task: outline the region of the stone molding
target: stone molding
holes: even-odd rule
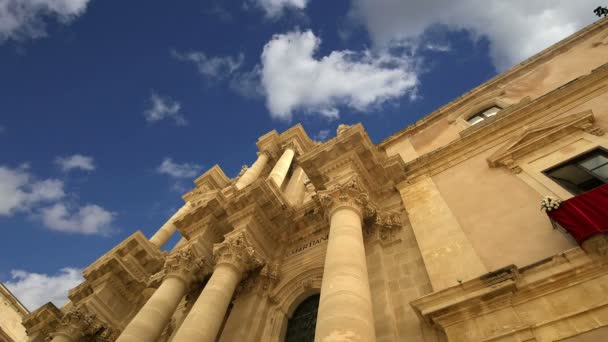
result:
[[[166,258],[163,270],[165,279],[172,277],[182,280],[189,289],[194,284],[192,283],[203,277],[204,274],[209,271],[209,268],[206,264],[204,258],[197,256],[192,246],[188,246],[171,253]]]
[[[564,296],[575,295],[572,289],[578,287],[578,296],[588,296],[592,288],[585,285],[608,275],[608,265],[604,258],[597,258],[586,253],[581,248],[575,248],[524,267],[509,266],[462,283],[427,295],[411,302],[411,306],[424,323],[447,334],[449,339],[462,340],[464,331],[452,328],[467,321],[492,320],[497,329],[477,331],[484,336],[475,336],[478,341],[491,341],[516,335],[526,331],[532,332],[545,326],[561,327],[568,328],[567,321],[582,313],[587,313],[596,308],[608,307],[608,302],[603,299],[587,301],[587,304],[573,302],[574,307],[567,312],[553,313],[549,316],[536,317],[528,311],[532,302],[553,295],[557,292],[564,291]],[[592,302],[592,307],[581,308],[575,305],[588,305]],[[526,319],[521,321],[521,313]],[[600,287],[596,284],[595,292]],[[513,321],[519,322],[514,326]]]
[[[491,167],[505,166],[515,173],[519,173],[523,170],[517,165],[516,160],[521,157],[527,154],[543,147],[571,133],[576,130],[582,130],[597,135],[602,135],[603,131],[599,127],[595,126],[595,119],[592,111],[588,110],[579,113],[573,114],[536,125],[523,128],[520,134],[506,143],[493,154],[487,158],[488,165]]]
[[[318,192],[317,195],[319,203],[325,210],[327,217],[330,218],[336,210],[346,207],[355,211],[362,220],[375,214],[375,209],[369,204],[369,196],[359,183],[358,177],[354,176],[342,184],[334,186],[331,190],[327,190]]]
[[[522,125],[534,125],[540,121],[556,117],[604,92],[608,81],[608,64],[596,69],[589,74],[552,91],[547,94],[516,109],[506,115],[501,115],[480,130],[476,130],[467,135],[453,141],[444,146],[417,158],[404,165],[408,169],[407,182],[416,182],[427,176],[432,176],[450,168],[470,158],[496,146],[504,143],[511,139],[519,133]],[[590,127],[586,130],[599,132]],[[566,104],[557,107],[555,103]]]
[[[217,268],[219,265],[226,264],[231,266],[243,273],[247,272],[262,265],[262,261],[256,256],[256,252],[248,240],[243,232],[239,232],[225,239],[227,240],[214,245],[213,252],[215,267]]]

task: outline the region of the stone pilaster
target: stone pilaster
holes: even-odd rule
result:
[[[163,271],[165,275],[163,280],[160,286],[128,325],[120,336],[116,341],[123,342],[153,342],[157,340],[168,323],[179,303],[194,281],[201,278],[205,270],[205,265],[202,259],[196,256],[191,247],[186,247],[176,251],[167,257]]]
[[[161,248],[169,240],[176,230],[177,228],[174,222],[174,220],[188,212],[191,208],[189,203],[186,203],[162,226],[158,230],[150,239],[150,242],[159,248]]]
[[[325,208],[330,220],[330,229],[321,290],[315,337],[316,341],[350,340],[375,342],[375,331],[362,228],[363,217],[375,212],[368,204],[368,196],[360,186],[356,178],[351,178],[346,184],[338,186],[331,190],[321,192],[318,196],[321,203]]]
[[[269,152],[264,151],[259,153],[257,159],[252,166],[245,171],[243,175],[239,178],[235,184],[235,187],[239,190],[243,188],[257,180],[259,176],[265,167],[268,161],[269,157]]]
[[[292,143],[288,143],[283,147],[284,149],[283,153],[275,165],[270,174],[268,179],[274,181],[277,187],[281,188],[287,174],[291,165],[293,159],[295,155],[296,149],[295,145]]]
[[[193,306],[190,312],[178,330],[173,339],[174,342],[207,341],[215,341],[230,302],[237,286],[243,277],[244,273],[260,265],[260,261],[255,256],[255,252],[242,231],[229,237],[225,241],[214,246],[214,252],[215,268],[213,274],[207,283],[203,291]]]

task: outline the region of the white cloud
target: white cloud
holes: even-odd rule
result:
[[[175,58],[181,61],[187,61],[195,64],[200,74],[211,78],[220,79],[225,79],[229,77],[237,70],[241,67],[244,61],[244,56],[241,52],[237,57],[226,56],[216,57],[218,56],[211,57],[207,56],[204,52],[194,51],[182,53],[172,50],[171,53]]]
[[[287,9],[292,9],[301,10],[305,8],[309,0],[250,0],[265,11],[266,16],[273,18],[280,16]]]
[[[22,167],[14,169],[3,166],[0,166],[0,216],[8,216],[18,211],[27,211],[33,206],[40,203],[58,200],[64,197],[63,182],[57,179],[35,180],[26,167]]]
[[[64,172],[69,171],[73,169],[78,169],[87,171],[91,171],[95,170],[94,160],[92,157],[79,154],[75,154],[67,157],[57,157],[55,161]]]
[[[53,230],[64,232],[90,235],[94,234],[105,235],[112,231],[112,224],[116,214],[105,209],[97,205],[91,204],[85,205],[71,211],[64,203],[55,203],[54,205],[41,209],[40,214],[41,219],[44,225]]]
[[[42,224],[51,230],[85,234],[107,234],[111,232],[111,225],[116,214],[108,211],[97,205],[89,204],[75,209],[71,212],[63,201],[66,196],[63,182],[57,179],[38,180],[30,173],[27,164],[18,168],[11,168],[0,165],[0,216],[10,216],[19,212],[24,212],[33,218],[41,220]]]
[[[202,166],[197,164],[187,163],[181,163],[183,164],[176,163],[170,158],[165,158],[157,169],[157,172],[161,174],[165,174],[173,178],[192,178],[196,176],[200,173]]]
[[[144,115],[147,121],[151,123],[166,119],[170,119],[174,120],[177,125],[187,125],[187,121],[184,117],[180,111],[181,107],[180,103],[170,98],[160,96],[156,93],[152,93],[150,99],[150,107],[144,111]]]
[[[322,141],[320,142],[327,140],[330,134],[330,130],[328,129],[322,129],[315,135],[313,139],[317,141]]]
[[[50,301],[54,303],[57,307],[61,307],[67,300],[68,291],[79,284],[83,281],[80,269],[68,267],[64,267],[57,274],[52,275],[33,273],[22,270],[12,270],[11,275],[12,279],[4,283],[7,287],[29,310],[33,310]]]
[[[376,46],[385,47],[397,42],[408,42],[419,45],[426,30],[439,24],[453,30],[468,30],[474,38],[485,37],[490,41],[490,52],[493,63],[498,70],[504,70],[556,42],[564,38],[597,19],[591,12],[598,4],[591,0],[574,1],[570,0],[540,0],[486,1],[482,3],[476,0],[451,1],[447,0],[410,1],[398,0],[352,0],[351,16],[359,19],[366,27]]]
[[[89,0],[0,0],[0,43],[9,39],[14,39],[18,40],[28,38],[37,38],[46,36],[45,19],[51,17],[65,24],[68,23],[85,12]]]
[[[266,95],[267,107],[273,117],[287,120],[291,119],[294,110],[302,110],[308,112],[316,112],[331,118],[337,118],[339,106],[345,106],[360,111],[368,110],[372,106],[400,97],[414,90],[418,82],[407,57],[395,57],[385,53],[373,53],[369,51],[358,53],[351,51],[335,51],[318,59],[313,56],[320,46],[320,40],[311,31],[297,32],[276,35],[265,45],[262,55],[262,82]]]

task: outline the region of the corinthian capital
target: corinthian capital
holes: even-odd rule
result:
[[[236,268],[242,272],[246,272],[261,265],[262,263],[255,255],[255,251],[247,239],[243,232],[240,232],[227,238],[221,243],[214,245],[213,254],[216,267],[221,264],[228,264]]]
[[[97,320],[95,314],[85,312],[79,308],[73,308],[63,316],[55,333],[51,334],[51,338],[58,335],[64,336],[72,340],[78,340],[89,334],[94,333],[98,326],[99,325]]]
[[[338,209],[347,207],[356,211],[362,219],[365,217],[371,216],[376,212],[369,203],[369,197],[358,181],[357,177],[353,177],[344,183],[336,186],[329,190],[320,191],[317,196],[320,203],[325,209],[329,217]]]
[[[298,151],[297,146],[295,142],[292,140],[289,141],[282,145],[282,149],[285,150],[290,149],[296,153],[297,155]]]
[[[192,249],[192,245],[187,247],[182,248],[168,255],[165,261],[164,270],[165,278],[170,277],[175,277],[181,279],[189,286],[190,286],[192,282],[197,280],[202,277],[207,270],[203,257],[198,257]]]

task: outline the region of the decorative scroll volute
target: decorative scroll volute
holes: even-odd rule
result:
[[[343,184],[335,186],[332,189],[318,192],[317,198],[321,206],[325,208],[327,216],[330,217],[338,209],[347,207],[356,211],[362,219],[375,215],[375,209],[369,204],[369,196],[361,186],[356,176],[354,177]]]
[[[251,245],[243,233],[244,232],[240,232],[227,238],[221,243],[214,245],[213,253],[215,265],[216,267],[221,264],[228,264],[238,269],[243,273],[247,272],[262,265],[262,262],[256,257],[254,248]]]
[[[194,281],[199,280],[209,270],[204,261],[204,258],[196,256],[192,246],[187,246],[189,247],[182,248],[168,255],[166,259],[163,271],[164,271],[164,278],[173,277],[181,279],[190,287]]]

